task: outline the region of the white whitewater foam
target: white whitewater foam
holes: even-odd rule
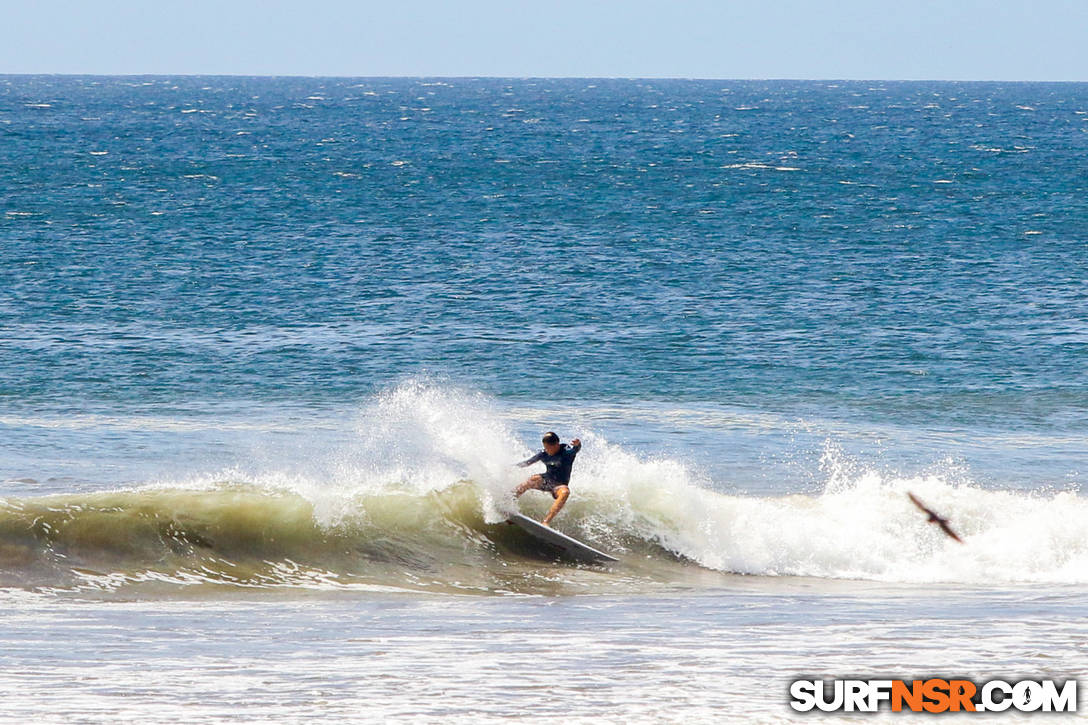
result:
[[[696,485],[680,465],[657,462],[622,461],[623,454],[605,454],[609,460],[592,471],[591,485],[603,490],[596,503],[610,508],[607,514],[613,523],[712,569],[756,575],[785,575],[920,583],[942,582],[984,585],[1029,582],[1088,584],[1088,500],[1072,492],[1038,493],[986,490],[968,483],[954,482],[959,472],[896,477],[874,471],[855,473],[846,478],[834,471],[820,494],[760,497],[721,494]],[[908,490],[948,519],[965,544],[950,539],[908,500]]]
[[[812,494],[751,496],[729,493],[729,481],[712,481],[677,459],[644,459],[608,441],[582,423],[563,428],[563,438],[581,437],[585,445],[573,472],[571,501],[560,522],[621,541],[644,540],[712,569],[763,576],[799,576],[920,583],[943,582],[988,585],[1038,582],[1088,584],[1088,500],[1073,492],[988,490],[972,482],[969,473],[955,468],[900,475],[862,468],[830,445],[821,464],[823,480],[812,480]],[[359,413],[351,443],[330,449],[319,446],[285,464],[285,453],[250,469],[225,471],[225,478],[298,493],[312,502],[318,522],[329,526],[359,513],[360,497],[394,493],[421,497],[470,480],[476,485],[487,523],[501,522],[513,503],[511,489],[533,471],[512,466],[532,453],[512,431],[509,421],[486,396],[416,381],[406,383],[380,396]],[[950,540],[908,501],[909,490],[948,519],[966,543]],[[521,506],[544,506],[541,494],[530,494]]]

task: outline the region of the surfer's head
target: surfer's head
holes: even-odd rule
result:
[[[543,436],[542,441],[545,450],[549,455],[553,455],[560,449],[560,439],[556,433],[549,431]]]

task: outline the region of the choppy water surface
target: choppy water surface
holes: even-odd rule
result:
[[[1055,677],[1085,676],[1085,645],[1079,596],[942,589],[927,591],[733,579],[724,589],[645,597],[496,598],[355,596],[348,598],[273,597],[187,601],[58,603],[36,599],[8,600],[0,687],[15,696],[5,711],[12,719],[68,711],[88,720],[183,722],[255,719],[300,722],[319,718],[502,721],[513,717],[557,717],[576,722],[744,721],[776,723],[788,718],[786,679],[877,672],[904,678],[938,669],[985,679],[997,671]],[[1013,722],[1032,719],[1005,714]]]
[[[786,684],[799,675],[1087,677],[1088,505],[1081,491],[1088,444],[1088,188],[1088,85],[1056,84],[417,79],[99,78],[0,77],[0,575],[5,607],[2,688],[11,718],[179,721],[394,717],[471,719],[516,714],[623,720],[787,719]],[[522,459],[551,428],[585,442],[559,528],[618,554],[617,567],[574,566],[503,522]],[[966,543],[948,540],[908,502],[910,490],[949,518]],[[521,510],[542,516],[550,499],[528,493]]]

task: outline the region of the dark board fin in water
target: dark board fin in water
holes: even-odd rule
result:
[[[608,554],[598,550],[548,526],[542,524],[519,513],[510,515],[509,521],[515,524],[537,539],[561,548],[571,556],[577,559],[588,562],[615,562],[619,560]]]

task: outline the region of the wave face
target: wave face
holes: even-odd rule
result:
[[[1088,584],[1088,501],[1077,493],[986,490],[954,470],[909,477],[865,470],[833,448],[825,454],[823,488],[810,494],[755,496],[735,493],[676,459],[644,459],[586,429],[572,484],[573,497],[555,524],[560,530],[616,553],[623,563],[611,569],[567,563],[504,519],[514,503],[509,491],[527,473],[509,464],[528,455],[486,398],[408,383],[379,398],[359,416],[354,445],[344,450],[315,452],[269,470],[234,470],[199,479],[170,481],[137,488],[0,500],[0,586],[120,591],[191,586],[349,588],[498,592],[614,591],[694,582],[722,584],[722,574],[982,585],[1033,583]],[[963,546],[943,536],[907,499],[908,490],[948,518],[965,541]],[[542,517],[552,499],[533,491],[519,501],[523,512]]]

